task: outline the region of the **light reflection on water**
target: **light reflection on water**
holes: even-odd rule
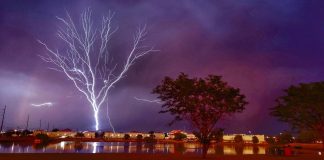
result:
[[[55,144],[43,145],[22,144],[8,143],[0,143],[0,153],[179,153],[183,154],[190,153],[202,153],[202,148],[200,144],[196,143],[158,143],[154,144],[141,142],[75,142],[63,141]],[[266,154],[266,150],[265,146],[246,146],[224,145],[211,145],[207,153],[210,154],[226,155],[245,154]]]

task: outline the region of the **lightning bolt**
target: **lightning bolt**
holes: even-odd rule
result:
[[[44,102],[46,103],[36,104],[30,104],[31,106],[36,107],[49,107],[53,106],[53,103],[51,102]]]
[[[158,52],[154,48],[144,45],[143,42],[146,36],[146,26],[139,27],[133,37],[133,42],[123,65],[119,68],[117,68],[117,63],[113,62],[113,58],[109,54],[109,42],[112,36],[117,30],[111,26],[114,13],[104,16],[98,27],[93,24],[91,9],[86,9],[81,15],[80,25],[76,25],[68,13],[66,18],[57,17],[58,20],[64,24],[58,30],[57,35],[64,43],[66,48],[65,52],[57,49],[52,49],[45,43],[38,40],[39,43],[43,45],[48,52],[46,56],[39,56],[46,62],[54,64],[54,70],[64,73],[67,78],[72,81],[77,90],[83,94],[89,103],[93,111],[93,115],[95,122],[95,128],[97,132],[99,129],[99,117],[100,109],[109,98],[108,93],[126,74],[130,67],[140,58],[152,52]],[[107,109],[107,114],[109,122],[114,131],[109,115]]]
[[[141,101],[152,103],[162,104],[162,102],[161,101],[156,99],[157,100],[151,100],[140,98],[134,97],[134,99]]]

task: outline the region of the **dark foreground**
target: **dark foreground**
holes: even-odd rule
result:
[[[117,154],[119,153],[113,154],[84,154],[62,153],[61,154],[55,153],[48,153],[42,154],[38,153],[36,154],[22,153],[24,154],[0,154],[0,160],[40,160],[200,160],[202,159],[200,155],[194,155],[187,154],[183,155],[179,154]],[[314,155],[303,155],[287,157],[280,156],[260,155],[224,155],[226,156],[218,155],[208,155],[207,159],[222,160],[288,160],[323,160],[324,156]]]

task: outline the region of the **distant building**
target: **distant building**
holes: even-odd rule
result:
[[[143,133],[135,131],[131,131],[131,132],[126,133],[130,135],[130,139],[137,139],[138,134],[139,135],[142,135],[143,139],[145,137],[149,137],[149,134],[147,133]]]
[[[124,138],[124,135],[126,134],[122,133],[119,133],[115,132],[117,133],[111,132],[104,132],[104,133],[103,137],[106,139],[120,139]]]
[[[33,136],[36,136],[38,134],[46,134],[46,131],[42,130],[34,130],[33,132]]]
[[[165,134],[161,132],[156,132],[154,133],[155,139],[160,140],[165,139]]]
[[[170,131],[167,135],[167,138],[165,139],[174,139],[176,133],[181,133],[185,135],[186,135],[187,138],[186,139],[192,140],[196,140],[197,138],[193,133],[189,133],[181,130],[174,130]]]
[[[50,132],[46,132],[47,135],[52,138],[74,138],[77,133],[77,132],[69,130],[60,130],[62,131]]]
[[[84,135],[84,138],[95,138],[95,133],[97,132],[91,131],[85,131],[81,133],[85,134]]]
[[[234,142],[234,139],[236,135],[241,135],[243,139],[244,143],[253,143],[252,141],[252,137],[255,136],[258,138],[260,144],[261,143],[265,143],[265,136],[263,135],[254,135],[238,134],[232,134],[228,135],[224,135],[223,138],[223,142]]]

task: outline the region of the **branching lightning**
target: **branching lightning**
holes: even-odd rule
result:
[[[66,75],[68,79],[72,81],[77,90],[83,94],[91,105],[95,122],[95,129],[99,131],[99,112],[102,105],[106,102],[108,103],[108,92],[115,84],[123,78],[128,70],[134,63],[137,60],[145,55],[155,51],[152,47],[143,46],[142,43],[146,34],[146,27],[139,27],[133,38],[133,43],[123,66],[119,69],[117,69],[117,64],[113,62],[108,50],[108,43],[113,35],[117,30],[117,28],[112,29],[111,24],[114,13],[102,17],[101,25],[97,26],[93,25],[91,9],[86,9],[81,15],[80,26],[77,26],[68,13],[66,18],[56,17],[62,24],[57,33],[57,36],[65,43],[66,47],[63,52],[56,49],[50,49],[46,43],[39,41],[38,42],[44,46],[48,52],[47,56],[40,56],[45,61],[54,64],[55,68],[51,69],[62,72]],[[112,128],[113,127],[109,117],[109,122]]]
[[[53,106],[53,103],[51,102],[44,102],[46,103],[36,104],[30,104],[31,106],[36,107],[49,107]]]
[[[152,103],[162,104],[162,101],[158,100],[158,99],[156,100],[152,100],[140,98],[134,97],[134,99],[141,101]]]
[[[107,104],[107,110],[106,114],[107,112],[107,117],[109,124],[111,127],[114,133],[115,133],[115,129],[113,125],[112,124],[109,114],[109,110],[108,101]]]

